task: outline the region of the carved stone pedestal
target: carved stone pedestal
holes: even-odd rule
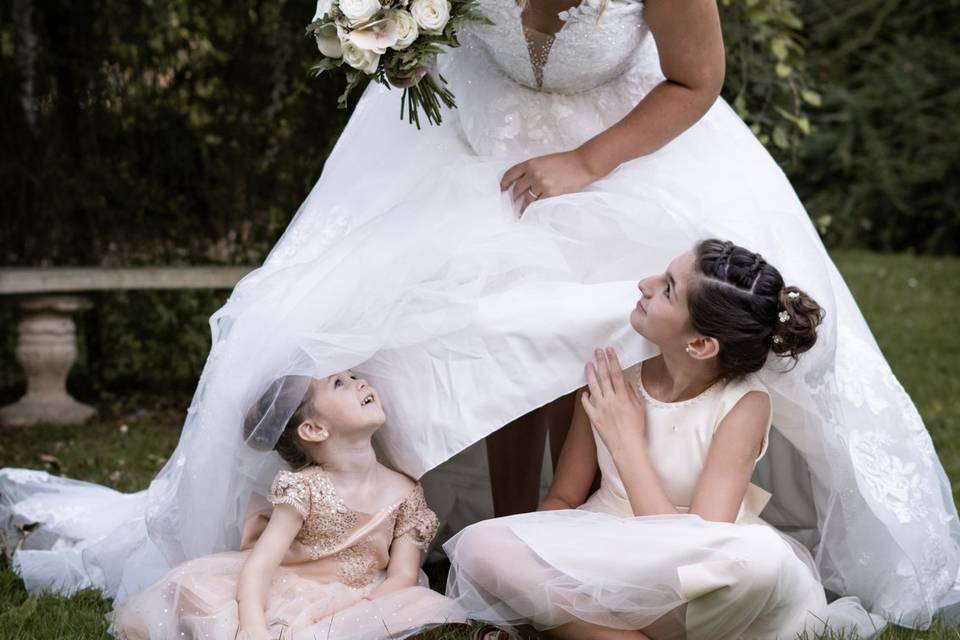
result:
[[[68,394],[66,388],[67,375],[77,356],[76,333],[73,314],[92,307],[91,301],[83,296],[39,296],[22,299],[19,304],[23,316],[19,323],[16,356],[26,375],[27,392],[18,402],[0,408],[0,424],[7,426],[27,426],[39,423],[49,423],[67,425],[82,423],[95,414],[95,409],[77,401]]]

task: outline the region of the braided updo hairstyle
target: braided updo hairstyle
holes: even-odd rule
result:
[[[780,272],[757,254],[728,241],[707,238],[694,247],[694,278],[689,288],[688,303],[691,322],[695,331],[719,341],[718,363],[722,377],[732,379],[761,370],[770,352],[796,362],[799,355],[813,347],[817,338],[817,328],[825,314],[816,301],[797,287],[785,285]]]
[[[277,451],[281,458],[294,469],[298,469],[308,464],[309,460],[297,432],[297,427],[306,420],[311,418],[310,411],[313,401],[313,384],[309,385],[303,398],[286,423],[279,437],[274,444],[260,439],[264,437],[256,428],[273,405],[276,395],[276,384],[282,384],[282,380],[277,380],[249,409],[244,420],[243,432],[244,438],[248,445],[255,449],[264,451],[271,450]]]

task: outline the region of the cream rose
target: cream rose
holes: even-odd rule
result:
[[[416,21],[420,29],[425,32],[435,34],[440,33],[446,25],[449,20],[450,14],[450,6],[448,0],[413,0],[410,6],[410,12]]]
[[[360,49],[380,54],[385,53],[388,47],[394,47],[398,39],[399,30],[396,22],[386,18],[369,24],[360,29],[350,32],[348,39]]]
[[[365,22],[374,16],[381,8],[380,0],[340,0],[339,5],[340,10],[353,26]]]
[[[342,48],[337,28],[334,24],[330,23],[325,25],[315,33],[315,37],[319,51],[326,57],[335,58],[340,58],[342,55]]]
[[[372,51],[362,49],[348,39],[342,43],[342,52],[344,61],[350,66],[367,74],[371,75],[376,72],[379,63],[380,55]]]
[[[396,24],[397,32],[397,40],[391,47],[396,50],[402,50],[410,46],[419,36],[419,32],[416,21],[412,15],[407,11],[400,9],[390,10],[387,14],[387,19],[391,20]]]

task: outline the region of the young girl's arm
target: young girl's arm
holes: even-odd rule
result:
[[[596,351],[596,364],[588,363],[585,368],[589,391],[581,397],[581,404],[612,457],[625,489],[633,514],[639,516],[662,514],[674,514],[679,511],[670,501],[663,490],[656,471],[650,461],[646,435],[646,420],[643,402],[631,385],[627,383],[615,352],[611,349]]]
[[[418,581],[422,550],[414,541],[406,537],[401,537],[394,540],[390,547],[387,575],[384,581],[367,597],[372,600],[402,589],[415,586]]]
[[[239,631],[251,640],[270,639],[265,618],[266,594],[273,575],[303,524],[303,518],[294,507],[288,504],[281,504],[276,506],[264,531],[254,546],[241,571],[237,589],[237,597],[239,608]]]
[[[704,467],[699,477],[689,510],[706,520],[732,522],[736,519],[765,439],[772,409],[769,395],[759,391],[750,391],[741,398],[720,423],[713,436]]]
[[[571,426],[561,451],[553,481],[547,495],[538,510],[574,509],[584,503],[594,480],[598,468],[596,447],[589,420],[579,399],[584,390],[579,390],[577,396]]]

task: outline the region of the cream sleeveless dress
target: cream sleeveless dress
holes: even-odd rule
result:
[[[816,632],[826,620],[833,627],[863,627],[864,613],[853,599],[842,599],[828,605],[810,554],[805,548],[763,521],[760,514],[770,495],[751,483],[734,523],[711,522],[683,512],[690,504],[714,434],[724,417],[749,391],[768,392],[758,379],[751,377],[728,383],[717,383],[693,399],[674,403],[660,402],[646,393],[640,380],[641,364],[627,369],[624,374],[645,400],[649,452],[664,491],[681,513],[634,518],[626,492],[609,450],[594,430],[602,486],[579,509],[531,513],[481,522],[466,529],[444,546],[453,564],[447,591],[475,618],[502,623],[530,623],[539,628],[551,628],[576,619],[616,628],[641,629],[673,619],[656,637],[721,638],[791,638],[805,629]],[[766,436],[758,460],[767,450]]]

